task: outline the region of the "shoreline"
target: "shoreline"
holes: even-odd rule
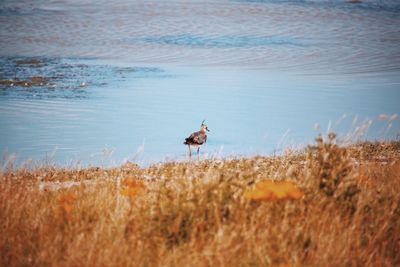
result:
[[[189,164],[200,164],[203,162],[223,162],[243,160],[265,159],[263,160],[275,159],[279,160],[288,157],[299,157],[304,158],[304,163],[307,150],[312,146],[310,145],[297,149],[290,149],[292,148],[282,149],[281,153],[266,154],[242,155],[228,155],[226,156],[214,155],[207,153],[203,155],[197,155],[187,156],[175,159],[169,159],[154,161],[145,165],[141,165],[134,161],[127,160],[119,164],[117,163],[113,166],[89,165],[80,165],[80,163],[75,164],[71,163],[67,164],[55,164],[48,162],[35,161],[31,159],[24,162],[18,166],[14,166],[12,155],[2,160],[5,162],[1,162],[0,174],[15,173],[19,171],[35,173],[39,170],[67,171],[78,172],[82,173],[101,170],[108,171],[120,169],[122,171],[127,170],[138,171],[145,171],[152,168],[172,164],[184,165]],[[337,146],[350,151],[350,157],[354,160],[354,164],[360,164],[360,161],[366,162],[378,162],[385,164],[394,158],[400,157],[400,140],[377,140],[373,141],[363,141]],[[47,178],[45,181],[49,181]]]

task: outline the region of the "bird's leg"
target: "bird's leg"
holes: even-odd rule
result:
[[[199,154],[200,146],[197,148],[197,154]]]
[[[188,145],[189,153],[189,157],[191,157],[191,150],[190,145]]]

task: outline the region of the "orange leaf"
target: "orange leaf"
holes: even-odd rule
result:
[[[64,211],[68,214],[72,211],[73,207],[72,205],[67,203],[63,203],[63,204],[62,206]]]
[[[122,184],[128,187],[137,187],[144,188],[145,186],[143,181],[132,177],[128,177],[130,178],[125,178],[122,180]]]
[[[132,177],[130,178],[126,178],[122,180],[123,187],[120,191],[120,192],[122,195],[132,197],[142,193],[145,188],[145,185],[143,181]]]
[[[73,209],[74,205],[75,200],[76,202],[77,197],[76,193],[72,192],[68,192],[60,195],[58,200],[61,210],[65,212],[67,215],[70,214]]]
[[[286,199],[297,199],[302,197],[304,193],[299,189],[291,182],[287,181],[262,180],[262,181],[257,182],[254,188],[246,190],[245,195],[244,193],[245,198],[252,200],[260,201],[264,201]]]
[[[66,203],[71,203],[75,201],[77,199],[77,195],[73,192],[70,192],[62,194],[59,198],[59,202],[61,203],[68,202]]]
[[[143,191],[139,188],[135,188],[125,187],[127,188],[122,188],[120,191],[121,194],[125,196],[131,196],[129,197],[135,196],[141,193]]]

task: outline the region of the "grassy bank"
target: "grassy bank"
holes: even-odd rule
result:
[[[400,142],[366,143],[344,147],[335,145],[335,137],[326,140],[318,139],[315,145],[301,152],[289,152],[280,156],[162,163],[142,169],[131,163],[115,168],[65,169],[47,166],[30,169],[2,170],[0,185],[0,266],[400,266]],[[270,180],[276,181],[270,186]]]

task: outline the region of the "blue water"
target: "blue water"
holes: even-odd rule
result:
[[[165,36],[149,37],[144,38],[141,40],[137,40],[133,39],[132,42],[136,42],[141,41],[151,43],[170,45],[183,46],[195,47],[204,48],[219,48],[242,47],[255,47],[262,46],[285,45],[299,46],[303,44],[300,43],[290,39],[292,38],[281,38],[262,36],[199,36],[187,34],[182,34],[180,35],[171,36],[169,35]]]
[[[37,76],[49,78],[47,84],[28,87],[0,85],[0,150],[8,155],[15,153],[18,164],[31,158],[36,162],[46,161],[58,164],[113,165],[129,160],[145,165],[153,162],[187,158],[187,148],[182,144],[185,137],[198,129],[204,118],[210,130],[207,146],[202,149],[201,157],[282,153],[286,147],[297,148],[310,143],[317,134],[334,130],[345,140],[370,139],[397,139],[400,135],[400,57],[400,3],[396,1],[364,1],[360,4],[341,1],[94,1],[29,1],[1,1],[0,6],[0,79],[27,79]],[[17,60],[38,59],[40,64],[17,64]]]

